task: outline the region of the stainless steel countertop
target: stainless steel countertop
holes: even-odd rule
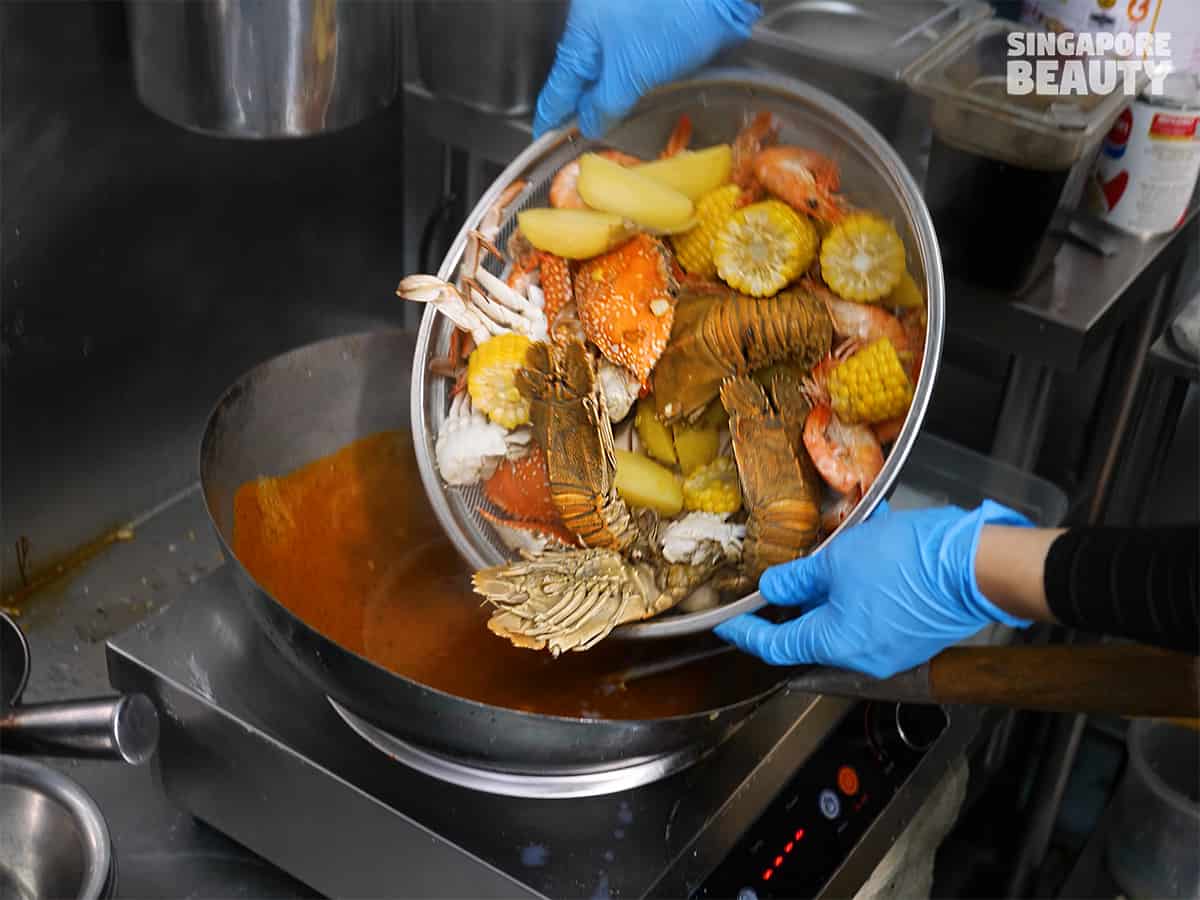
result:
[[[34,664],[24,699],[30,702],[108,693],[110,689],[105,660],[105,640],[157,611],[178,588],[208,574],[224,561],[211,531],[197,483],[134,522],[134,539],[117,543],[30,600],[19,620],[29,639]],[[95,799],[107,821],[114,842],[118,897],[283,897],[314,896],[312,891],[228,838],[180,810],[166,798],[153,762],[137,768],[113,762],[43,759],[46,763],[77,781]]]
[[[1113,231],[1105,232],[1113,254],[1103,257],[1092,250],[1068,241],[1061,249],[1052,268],[1019,300],[954,283],[948,285],[948,329],[1002,351],[1012,353],[1067,371],[1078,370],[1093,352],[1146,302],[1157,278],[1190,251],[1195,252],[1200,228],[1200,202],[1193,202],[1184,225],[1169,235],[1145,240]]]

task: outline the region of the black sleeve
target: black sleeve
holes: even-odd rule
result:
[[[1044,573],[1044,584],[1050,611],[1066,626],[1200,655],[1200,524],[1178,527],[1130,528],[1081,527],[1069,530],[1054,541],[1048,553]]]

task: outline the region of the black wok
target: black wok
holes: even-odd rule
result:
[[[582,772],[617,766],[635,759],[718,742],[785,682],[789,672],[758,665],[734,654],[709,666],[705,676],[712,680],[713,668],[729,666],[739,677],[715,679],[724,685],[707,706],[675,717],[647,720],[602,720],[534,714],[463,699],[393,673],[315,631],[259,585],[233,554],[234,496],[241,484],[264,475],[281,475],[338,450],[357,439],[385,430],[409,431],[409,391],[415,334],[401,331],[384,331],[325,340],[290,352],[257,366],[226,391],[211,415],[201,444],[200,475],[207,508],[241,591],[255,618],[285,656],[328,695],[355,713],[405,740],[491,768],[519,772]],[[655,652],[679,653],[679,643],[664,642]],[[441,529],[431,512],[428,526],[432,537]]]

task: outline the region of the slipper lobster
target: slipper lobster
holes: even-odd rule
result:
[[[719,393],[722,382],[732,376],[746,375],[755,370],[791,358],[806,370],[825,356],[831,347],[833,327],[827,307],[813,292],[800,288],[761,300],[731,293],[703,292],[682,295],[675,310],[675,323],[670,340],[653,373],[653,394],[658,415],[663,421],[694,420]]]

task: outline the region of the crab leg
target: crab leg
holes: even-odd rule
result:
[[[526,181],[518,179],[511,183],[501,194],[494,205],[483,215],[478,228],[470,233],[460,270],[465,277],[474,277],[481,267],[482,257],[481,245],[492,244],[491,250],[500,256],[495,250],[494,243],[499,234],[501,218],[504,212],[526,185]]]
[[[534,340],[544,340],[547,332],[544,316],[535,301],[526,298],[485,269],[480,269],[476,279],[463,279],[471,294],[472,302],[483,313],[482,317],[495,335],[511,329]]]
[[[456,287],[434,276],[420,274],[408,276],[400,282],[396,293],[404,299],[416,302],[433,304],[438,310],[460,328],[470,333],[477,344],[481,343],[493,334],[485,317],[471,307]]]

